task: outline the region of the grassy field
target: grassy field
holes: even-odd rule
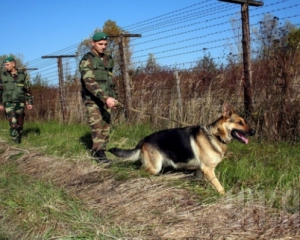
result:
[[[90,203],[95,199],[95,195],[88,196],[78,192],[79,185],[88,183],[84,189],[90,188],[96,184],[98,188],[101,183],[105,189],[101,196],[111,198],[108,202],[112,204],[112,196],[107,195],[113,185],[115,189],[120,189],[116,198],[123,198],[121,202],[125,201],[125,194],[129,194],[131,187],[125,191],[123,186],[136,186],[132,183],[139,184],[136,188],[152,187],[147,193],[151,192],[154,186],[159,189],[163,186],[166,192],[173,189],[164,200],[171,198],[170,208],[174,206],[174,214],[180,212],[180,207],[173,192],[184,191],[186,197],[190,195],[188,202],[213,206],[220,202],[243,203],[249,202],[262,204],[266,207],[286,212],[291,215],[299,213],[300,173],[300,151],[299,144],[292,145],[284,142],[275,143],[265,143],[252,136],[248,145],[243,145],[235,141],[230,144],[228,153],[225,159],[217,168],[217,174],[227,193],[225,197],[220,197],[207,183],[196,180],[188,172],[169,172],[162,176],[156,177],[150,176],[140,168],[139,163],[122,162],[115,159],[113,166],[108,170],[101,170],[92,176],[96,172],[97,166],[89,156],[89,149],[91,145],[90,128],[86,125],[62,125],[55,122],[25,122],[23,142],[19,145],[13,143],[8,136],[8,122],[1,120],[0,125],[0,139],[2,139],[0,151],[0,239],[115,239],[142,236],[146,236],[150,239],[159,239],[154,233],[158,225],[152,223],[141,229],[128,228],[128,223],[120,220],[121,216],[118,210],[108,210],[105,205],[100,206]],[[135,146],[139,139],[156,130],[147,125],[131,126],[121,124],[113,127],[109,147],[117,146],[127,148]],[[55,173],[60,168],[68,167],[74,171],[74,166],[78,167],[77,172],[85,173],[86,178],[76,185],[76,189],[70,190],[66,184],[71,175]],[[51,159],[56,163],[51,165],[53,173],[47,169],[35,167],[40,161],[37,157],[45,159],[43,164]],[[125,220],[134,223],[142,221],[135,218]],[[171,223],[160,222],[160,226],[170,227]],[[150,180],[153,185],[141,183]],[[30,157],[36,161],[28,162]],[[107,209],[99,211],[101,207]],[[244,196],[241,201],[241,192]],[[137,197],[132,194],[131,198]],[[161,198],[158,202],[163,203]],[[162,207],[158,204],[156,208]]]

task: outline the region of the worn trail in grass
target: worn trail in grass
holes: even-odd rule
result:
[[[93,239],[135,238],[144,239],[171,239],[190,238],[231,239],[284,239],[300,237],[299,226],[299,195],[298,186],[299,180],[290,166],[295,164],[294,156],[299,154],[293,146],[288,153],[283,147],[266,148],[264,157],[250,144],[247,149],[241,145],[233,146],[233,150],[218,170],[220,177],[228,192],[224,197],[218,196],[214,190],[204,182],[195,181],[191,175],[187,175],[182,172],[171,172],[157,177],[151,176],[139,169],[139,164],[115,161],[111,169],[105,169],[92,163],[85,147],[79,141],[73,144],[79,146],[78,154],[59,154],[59,150],[51,155],[47,145],[40,140],[39,144],[46,147],[42,149],[29,145],[28,136],[20,146],[13,145],[2,140],[0,146],[0,182],[1,186],[0,205],[0,237],[10,239],[29,239],[35,236],[45,239],[59,238],[64,239],[78,238]],[[112,135],[114,143],[120,138],[119,145],[126,146],[134,144],[132,139],[127,140],[126,135],[121,138],[116,128]],[[275,155],[284,155],[290,164],[281,163],[282,172],[278,173],[275,162],[280,160]],[[76,131],[72,128],[75,132],[67,132],[61,135],[69,134],[75,139],[80,139],[80,135],[85,136],[85,132]],[[273,179],[270,172],[263,173],[261,168],[273,166]],[[133,139],[139,139],[144,133],[130,134]],[[285,175],[285,168],[291,175],[285,178],[280,176]],[[263,181],[269,177],[269,189]],[[294,188],[287,188],[292,181]],[[52,130],[53,134],[60,134],[57,130]],[[56,145],[54,139],[46,139]],[[35,132],[31,132],[31,137],[34,138]],[[48,135],[44,129],[43,134]]]

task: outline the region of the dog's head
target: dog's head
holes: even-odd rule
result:
[[[222,113],[222,117],[216,122],[215,126],[217,129],[217,134],[220,139],[224,142],[229,142],[233,139],[235,139],[242,143],[247,144],[248,144],[248,141],[247,136],[252,136],[255,134],[255,130],[249,127],[245,120],[240,116],[234,112],[234,110],[232,106],[226,103],[223,106]]]

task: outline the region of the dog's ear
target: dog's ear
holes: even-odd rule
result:
[[[230,118],[233,113],[234,113],[234,109],[230,104],[226,103],[224,103],[223,106],[222,113],[223,117],[228,118]]]

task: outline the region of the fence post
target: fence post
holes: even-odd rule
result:
[[[59,81],[59,96],[61,105],[61,109],[62,113],[63,123],[65,123],[65,113],[66,109],[65,102],[64,87],[63,70],[62,62],[62,58],[71,57],[76,57],[76,55],[60,55],[56,56],[42,56],[42,58],[57,58],[58,69]]]
[[[123,42],[124,37],[141,37],[141,34],[121,34],[117,35],[109,35],[109,37],[118,37],[119,39],[119,48],[121,63],[121,68],[123,79],[125,94],[125,117],[126,119],[130,117],[128,109],[132,108],[131,94],[130,79],[128,71],[128,65],[126,53],[125,49],[124,40]]]
[[[178,74],[178,71],[176,71],[175,70],[174,75],[176,81],[176,85],[178,100],[178,105],[180,118],[182,118],[182,100],[181,95],[180,82],[180,78]]]
[[[243,52],[244,74],[244,101],[245,111],[246,115],[250,115],[252,111],[253,107],[252,102],[252,80],[250,50],[250,40],[249,19],[249,10],[248,3],[244,3],[241,8],[242,22],[242,42]]]
[[[242,28],[242,40],[243,52],[244,74],[244,103],[245,111],[246,115],[250,115],[252,111],[253,106],[252,103],[252,95],[251,91],[252,85],[251,62],[250,51],[250,40],[249,17],[249,6],[253,6],[257,7],[259,6],[263,6],[263,2],[250,0],[218,0],[221,1],[231,3],[240,4],[241,6]]]
[[[128,109],[132,107],[131,92],[130,80],[127,67],[128,66],[127,59],[124,49],[125,48],[124,45],[123,36],[121,35],[119,39],[119,48],[121,60],[121,69],[123,78],[123,82],[125,93],[125,107],[126,105],[125,112],[125,117],[126,119],[130,117],[130,113],[129,113]]]

